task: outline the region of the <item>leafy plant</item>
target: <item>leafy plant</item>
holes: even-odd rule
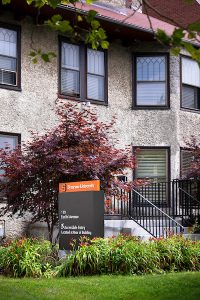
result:
[[[135,274],[158,273],[169,271],[196,270],[200,270],[200,242],[195,242],[184,239],[182,236],[172,236],[167,239],[160,238],[145,242],[139,240],[138,238],[129,236],[120,235],[117,237],[102,239],[101,238],[90,240],[87,238],[81,241],[77,251],[73,252],[63,261],[61,265],[57,267],[58,276],[104,274]]]
[[[190,232],[195,233],[200,233],[200,216],[199,218],[195,220],[195,222],[192,227],[192,231]]]
[[[42,240],[42,241],[36,239],[30,238],[20,238],[3,244],[0,248],[0,268],[3,274],[15,277],[38,277],[43,276],[47,277],[52,276],[53,271],[53,267],[55,267],[57,260],[57,249],[53,248],[51,244],[47,241]]]
[[[54,14],[50,19],[45,21],[43,25],[48,27],[53,30],[66,34],[73,41],[80,42],[84,42],[91,45],[94,50],[100,47],[103,49],[108,49],[109,44],[105,30],[101,26],[100,22],[96,18],[97,12],[93,10],[89,10],[86,16],[80,14],[77,9],[72,22],[69,20],[63,19],[63,16],[59,14]],[[41,9],[45,6],[49,6],[49,10],[50,9],[54,11],[58,5],[70,5],[68,4],[74,5],[82,1],[76,0],[24,0],[27,4],[38,10],[36,21],[37,26],[38,24],[38,16],[40,15]],[[53,52],[44,52],[40,49],[35,49],[32,42],[31,47],[31,51],[29,56],[34,64],[40,59],[46,63],[51,61],[57,55]],[[2,4],[6,5],[10,4],[13,0],[2,0]],[[79,24],[83,21],[87,25],[82,28]],[[90,4],[94,1],[90,0],[86,0],[86,4]]]

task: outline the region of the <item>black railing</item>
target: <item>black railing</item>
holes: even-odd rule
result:
[[[188,191],[183,190],[183,188],[179,187],[179,192],[180,206],[182,223],[183,225],[188,227],[193,226],[195,222],[199,222],[200,220],[200,202],[187,192]]]
[[[166,237],[171,234],[176,234],[180,233],[184,231],[184,227],[177,221],[170,216],[166,211],[164,211],[146,198],[140,193],[139,194],[138,190],[133,190],[132,193],[132,205],[131,203],[132,210],[131,215],[130,217],[152,235],[155,237],[162,237],[160,236]]]
[[[105,201],[104,214],[105,216],[116,217],[123,219],[124,218],[129,218],[130,212],[131,194],[130,192],[126,192],[125,190],[121,190],[120,195],[109,197]]]
[[[173,212],[173,216],[179,218],[183,225],[186,226],[191,226],[193,225],[195,221],[194,220],[200,216],[200,181],[198,180],[173,180],[172,182],[171,203]]]
[[[196,180],[174,180],[169,182],[152,183],[152,184],[141,186],[129,193],[123,190],[121,192],[120,196],[111,198],[105,210],[105,215],[116,216],[120,218],[126,218],[133,219],[141,226],[154,236],[156,237],[161,236],[166,236],[171,232],[175,233],[175,234],[183,231],[183,226],[192,226],[197,219],[200,219],[200,181]]]
[[[170,187],[170,182],[155,182],[157,183],[153,183],[139,187],[138,186],[137,191],[141,194],[147,199],[156,205],[160,207],[168,207],[169,205],[170,193],[169,195]],[[138,202],[134,203],[137,204],[137,203]]]

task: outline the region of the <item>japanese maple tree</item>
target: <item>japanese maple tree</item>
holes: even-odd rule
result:
[[[138,184],[137,181],[124,184],[116,179],[116,174],[122,174],[124,169],[136,167],[135,157],[131,152],[131,146],[124,149],[120,149],[113,147],[110,139],[112,135],[112,143],[115,132],[113,127],[114,119],[109,123],[104,123],[98,120],[96,114],[87,110],[81,111],[77,106],[69,104],[63,103],[58,106],[57,112],[59,119],[58,124],[52,129],[48,130],[45,134],[41,135],[31,132],[32,138],[29,142],[24,143],[19,147],[13,151],[6,149],[0,151],[0,167],[3,171],[0,182],[0,191],[6,199],[6,205],[1,209],[1,214],[5,214],[23,216],[28,212],[30,213],[32,222],[43,221],[47,223],[49,235],[49,240],[52,241],[54,227],[58,222],[58,190],[59,182],[81,181],[83,180],[100,179],[101,185],[101,189],[104,190],[106,195],[117,194],[120,188],[129,189]]]
[[[191,151],[193,158],[190,164],[190,167],[188,173],[186,175],[187,178],[194,178],[200,180],[200,143],[198,142],[197,141],[195,137],[192,137],[190,141],[186,142],[187,148]]]

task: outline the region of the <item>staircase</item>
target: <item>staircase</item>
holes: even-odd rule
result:
[[[166,237],[171,234],[175,234],[184,233],[185,227],[192,226],[197,218],[200,218],[200,181],[190,180],[174,180],[170,182],[156,183],[147,185],[134,189],[130,192],[121,191],[120,199],[113,198],[110,206],[106,213],[107,218],[117,218],[133,220],[150,234],[154,237]]]

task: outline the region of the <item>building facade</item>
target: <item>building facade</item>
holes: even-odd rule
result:
[[[98,4],[94,9],[99,10],[99,14],[108,30],[110,45],[108,51],[95,51],[84,45],[76,45],[72,43],[63,35],[41,26],[35,26],[34,22],[29,10],[24,9],[23,17],[17,19],[13,7],[5,8],[0,17],[0,133],[0,147],[4,148],[7,143],[14,148],[19,142],[29,140],[31,130],[41,133],[56,124],[55,108],[57,99],[65,99],[73,103],[79,103],[81,110],[88,101],[92,110],[96,111],[100,119],[107,122],[114,116],[118,117],[115,125],[117,132],[115,137],[119,140],[121,149],[129,144],[131,152],[133,147],[141,148],[138,158],[138,168],[134,175],[138,178],[149,178],[157,182],[168,181],[181,177],[181,165],[187,165],[187,152],[183,153],[185,142],[195,136],[200,143],[200,71],[198,65],[185,52],[178,56],[171,55],[169,49],[162,46],[155,41],[149,28],[145,28],[142,13],[138,13],[131,19],[136,18],[137,27],[130,27],[130,23],[124,24],[121,13],[113,8]],[[44,51],[53,51],[58,56],[50,63],[44,63],[40,61],[36,64],[32,63],[29,56],[30,51],[33,44],[35,49],[40,48]],[[6,224],[6,236],[19,234],[25,229],[27,224],[25,220],[8,220]],[[166,23],[162,22],[157,25],[167,27]],[[105,18],[109,12],[109,20]],[[131,178],[133,174],[127,174]],[[119,19],[117,24],[116,15]]]

